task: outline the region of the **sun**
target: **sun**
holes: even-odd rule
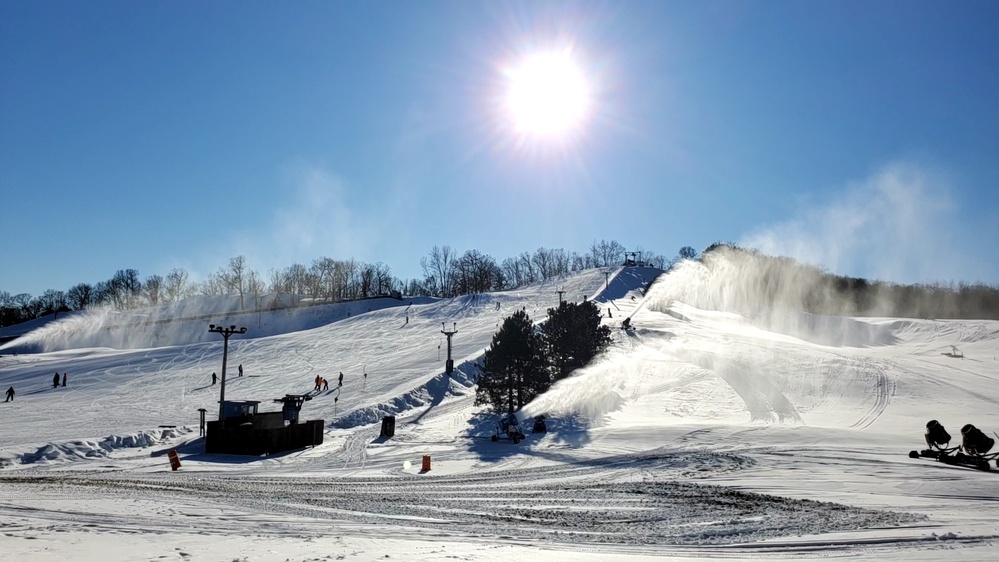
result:
[[[519,66],[507,72],[508,84],[506,103],[515,128],[518,133],[544,137],[562,137],[583,125],[591,108],[590,90],[583,74],[568,51],[551,53],[535,54],[524,59]]]

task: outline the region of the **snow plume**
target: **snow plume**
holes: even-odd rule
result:
[[[648,309],[682,317],[672,304],[677,301],[702,309],[734,313],[742,316],[758,327],[824,345],[861,347],[886,344],[893,341],[889,328],[846,318],[857,313],[858,303],[851,297],[840,294],[834,281],[818,268],[802,265],[789,258],[776,258],[737,248],[721,246],[704,253],[700,262],[686,261],[677,264],[670,273],[652,287],[647,297]],[[865,314],[887,312],[890,302],[863,302]]]
[[[122,311],[100,308],[67,315],[40,327],[0,348],[23,352],[49,352],[69,349],[98,347],[120,349],[132,349],[173,345],[179,345],[218,340],[207,332],[207,326],[218,319],[231,320],[242,325],[256,317],[252,311],[242,311],[239,295],[198,296],[161,306]],[[266,302],[271,305],[285,303],[289,300],[288,295],[265,295]]]
[[[867,180],[849,185],[825,206],[803,210],[799,217],[752,232],[739,243],[743,247],[755,248],[767,254],[787,256],[843,274],[905,283],[942,281],[941,275],[952,275],[956,271],[965,271],[952,240],[953,233],[960,231],[947,180],[916,165],[897,163],[885,168]]]
[[[629,376],[634,374],[630,369],[635,366],[634,362],[625,365],[603,361],[575,371],[571,377],[559,381],[547,392],[541,395],[523,408],[522,412],[525,418],[541,414],[559,417],[579,416],[592,425],[600,425],[603,416],[617,410],[626,401],[622,394]]]

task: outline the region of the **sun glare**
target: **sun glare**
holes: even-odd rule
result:
[[[590,103],[590,93],[583,74],[567,52],[534,55],[524,60],[520,66],[508,72],[509,88],[506,101],[516,130],[521,133],[550,137],[560,137],[582,125],[586,118]]]

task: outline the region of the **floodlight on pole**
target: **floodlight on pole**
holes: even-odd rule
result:
[[[209,332],[221,334],[224,339],[220,394],[219,405],[219,420],[224,426],[224,402],[225,392],[226,370],[228,341],[229,337],[234,334],[245,334],[247,329],[244,327],[237,328],[234,324],[227,328],[220,325],[209,324]]]
[[[453,362],[451,353],[452,349],[452,336],[457,333],[456,327],[456,323],[453,323],[453,327],[451,331],[447,331],[444,322],[442,322],[442,328],[441,333],[447,337],[448,346],[447,347],[446,374],[450,376],[453,371]]]

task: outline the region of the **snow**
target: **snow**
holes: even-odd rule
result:
[[[991,432],[999,426],[999,322],[840,317],[742,310],[703,296],[694,285],[712,283],[704,271],[682,268],[641,290],[659,271],[622,267],[609,273],[597,269],[514,291],[446,299],[381,299],[242,314],[233,302],[202,301],[129,315],[77,314],[38,324],[29,335],[0,348],[0,388],[14,387],[18,395],[0,409],[0,550],[8,560],[503,560],[528,557],[541,560],[740,559],[794,559],[838,556],[921,561],[956,555],[966,560],[992,560],[999,538],[995,493],[999,471],[984,472],[906,456],[921,447],[924,422],[938,418],[954,436],[966,422]],[[612,315],[613,343],[594,363],[559,383],[520,413],[527,431],[535,414],[548,414],[548,434],[528,434],[520,444],[490,441],[497,418],[474,403],[475,364],[505,316],[523,307],[536,322],[558,303],[560,289],[568,300],[592,299]],[[229,339],[226,399],[261,401],[261,411],[279,411],[275,397],[310,392],[317,373],[334,383],[343,371],[344,387],[318,393],[303,406],[302,419],[325,419],[325,442],[318,447],[265,457],[205,455],[198,429],[200,407],[216,418],[219,386],[210,384],[213,371],[221,375],[222,337],[207,331],[208,323],[247,326],[248,332]],[[441,325],[453,329],[455,374],[443,373],[447,347]],[[379,422],[386,413],[398,416],[395,438],[379,438]],[[68,373],[68,386],[52,388],[55,372]],[[172,472],[166,455],[177,450],[182,467]],[[619,330],[623,318],[631,316],[635,330]],[[431,457],[431,471],[421,471],[423,456]]]

